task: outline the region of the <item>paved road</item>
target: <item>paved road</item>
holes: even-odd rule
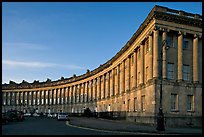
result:
[[[45,118],[41,119],[37,117],[26,118],[23,122],[13,122],[9,123],[6,125],[2,125],[2,135],[124,135],[129,133],[115,132],[108,132],[95,130],[85,129],[77,127],[66,125],[66,121],[57,121],[57,119],[53,119]]]

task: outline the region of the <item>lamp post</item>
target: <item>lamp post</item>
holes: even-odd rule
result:
[[[160,72],[161,75],[160,80],[160,91],[159,106],[159,111],[157,117],[157,128],[155,128],[159,131],[165,131],[164,122],[164,115],[162,107],[162,82],[163,78],[162,74],[163,72],[162,73],[163,68],[162,70],[163,65],[162,67],[163,59],[163,54],[164,50],[168,50],[169,47],[165,44],[167,44],[167,41],[165,40],[163,40],[162,45],[161,51],[160,53],[161,63],[160,67],[161,65]]]

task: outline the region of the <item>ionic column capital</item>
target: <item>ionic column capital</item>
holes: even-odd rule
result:
[[[202,38],[202,34],[197,34],[195,33],[193,38]]]
[[[153,30],[155,31],[159,30],[159,27],[158,26],[154,26]]]
[[[186,32],[182,31],[178,31],[178,35],[186,35]]]

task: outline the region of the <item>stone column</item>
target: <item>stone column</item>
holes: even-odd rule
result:
[[[69,104],[73,103],[72,102],[72,86],[70,86],[69,89]]]
[[[44,91],[45,90],[41,90],[40,93],[40,103],[39,101],[40,105],[44,105],[44,102],[41,100],[45,100],[44,99],[42,95]]]
[[[28,104],[29,97],[29,93],[28,95],[29,91],[26,91],[25,97],[26,95],[25,99],[26,97],[25,104],[26,106],[30,106]]]
[[[87,102],[89,103],[90,102],[89,97],[90,99],[90,87],[89,89],[90,85],[90,83],[91,82],[87,81]]]
[[[30,92],[32,93],[31,96],[31,102],[34,107],[35,103],[35,91]]]
[[[125,62],[125,91],[126,93],[129,89],[130,91],[130,56],[128,56]]]
[[[158,68],[159,68],[158,61],[159,61],[158,58],[159,60],[158,55],[159,55],[158,48],[158,42],[159,34],[159,30],[155,27],[154,31],[152,32],[154,32],[153,35],[154,42],[153,49],[153,78],[158,78],[159,74],[158,71],[159,73]]]
[[[140,46],[141,50],[141,64],[140,68],[141,72],[140,71],[141,79],[140,84],[143,84],[144,82],[144,58],[145,60],[144,55],[144,45],[141,44]]]
[[[149,46],[150,50],[149,57],[150,55],[149,66],[149,74],[148,77],[149,75],[148,79],[152,79],[153,77],[153,49],[152,36],[152,30],[149,34]]]
[[[81,83],[84,85],[82,85],[83,89],[83,101],[81,102],[85,102],[85,83]]]
[[[98,97],[97,93],[98,95],[97,86],[98,86],[97,83],[97,78],[95,78],[95,91],[94,95],[95,97],[94,98],[96,102],[97,100],[97,95]]]
[[[118,69],[118,66],[116,66],[114,70],[115,72],[115,95],[119,94],[118,93],[118,88],[119,84],[118,86],[119,81],[118,83],[119,73],[117,72],[120,72],[116,69]]]
[[[104,97],[104,75],[102,75],[101,78],[101,99],[105,98]]]
[[[167,78],[167,74],[166,59],[166,52],[167,42],[166,44],[167,40],[167,33],[165,29],[162,34],[162,53],[163,53],[162,57],[163,55],[162,60],[162,78],[165,79]]]
[[[21,102],[22,104],[20,105],[24,105],[25,101],[25,94],[24,96],[25,92],[26,91],[22,91],[21,94]]]
[[[124,70],[125,64],[124,66],[124,61],[122,61],[122,63],[120,65],[120,90],[119,94],[124,92],[125,81],[124,80]]]
[[[137,87],[137,80],[136,82],[137,76],[137,56],[136,49],[135,49],[133,54],[134,58],[133,56],[134,60],[133,69],[133,78],[132,85],[133,89],[135,87]]]
[[[45,90],[44,93],[44,105],[47,105],[45,106],[49,105],[50,98],[49,97],[49,90]]]
[[[95,99],[95,91],[96,93],[95,89],[96,85],[96,80],[94,78],[93,81],[92,88],[93,86],[92,93],[93,91],[92,101],[96,100]]]
[[[178,39],[178,81],[180,81],[184,78],[182,76],[182,72],[183,60],[182,62],[183,52],[182,50],[183,46],[183,33],[181,32],[179,32]]]
[[[110,95],[109,93],[110,97],[113,96],[113,86],[114,88],[113,81],[113,77],[114,79],[113,74],[113,70],[111,70],[109,74],[109,87]]]
[[[79,104],[81,101],[81,86],[82,85],[78,84],[78,90],[77,88],[78,92],[78,100],[77,100]]]
[[[59,92],[58,90],[59,94],[58,92],[59,96],[59,98],[58,96],[59,100],[58,104],[62,104],[62,88],[59,88]]]
[[[56,103],[56,89],[53,89],[53,105],[57,104]]]
[[[11,92],[7,92],[8,96],[7,97],[8,99],[7,102],[8,100],[7,104],[10,105],[11,105]]]
[[[65,100],[64,98],[64,104],[66,104],[67,106],[68,102],[68,87],[64,87],[64,96]]]
[[[93,82],[94,81],[90,80],[90,83],[89,86],[90,84],[89,89],[90,97],[89,98],[89,102],[92,101],[93,95],[93,90],[92,92],[93,86]]]
[[[51,105],[53,104],[53,95],[52,97],[53,93],[53,90],[51,89],[52,90],[48,90],[48,99],[47,97],[48,101],[48,104]]]
[[[105,98],[108,98],[110,94],[108,93],[110,93],[109,88],[109,73],[108,71],[105,75],[105,89],[106,93],[105,94]]]
[[[120,75],[121,71],[120,68],[120,64],[118,64],[117,68],[116,72],[117,70],[117,90],[116,94],[119,95],[120,93],[120,77],[121,73]]]
[[[97,100],[100,100],[101,98],[101,82],[100,75],[97,79]]]
[[[85,99],[84,97],[85,102],[87,102],[88,92],[87,93],[88,89],[87,86],[88,88],[88,82],[85,82]]]
[[[198,35],[196,34],[194,35],[193,44],[193,82],[196,83],[198,82]]]
[[[76,103],[76,85],[74,85],[72,89],[73,89],[72,91],[73,95],[72,93],[73,100],[73,104]]]

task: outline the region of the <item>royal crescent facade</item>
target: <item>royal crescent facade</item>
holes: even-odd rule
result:
[[[88,71],[84,74],[79,76],[74,75],[69,78],[64,78],[54,81],[48,80],[45,82],[34,81],[32,84],[25,81],[19,84],[12,81],[8,84],[2,84],[2,112],[12,109],[21,110],[25,112],[30,112],[32,111],[48,113],[56,113],[60,111],[71,113],[83,113],[85,108],[89,108],[93,112],[125,112],[126,120],[138,123],[144,123],[156,125],[156,117],[159,109],[160,97],[160,87],[162,84],[162,106],[165,118],[165,126],[189,126],[187,125],[202,127],[202,16],[198,14],[187,13],[187,12],[159,6],[156,5],[150,12],[147,17],[130,39],[115,56],[94,70]]]

